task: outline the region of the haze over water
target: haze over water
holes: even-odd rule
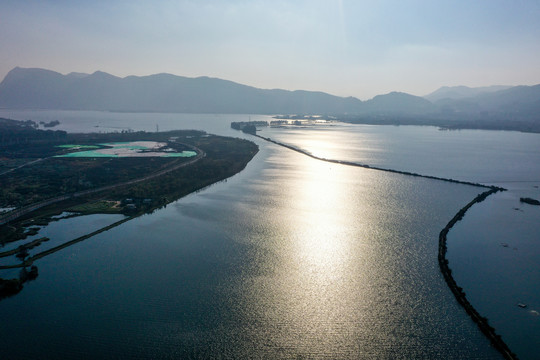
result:
[[[438,233],[460,208],[483,190],[473,187],[325,163],[228,129],[231,120],[245,120],[234,116],[36,112],[27,118],[56,117],[66,126],[76,127],[77,117],[92,117],[113,126],[135,127],[141,118],[152,131],[156,122],[162,128],[200,128],[219,133],[246,137],[257,142],[261,150],[244,171],[228,180],[184,198],[155,213],[134,220],[39,261],[40,276],[15,297],[1,301],[0,343],[10,354],[22,358],[34,358],[43,353],[67,356],[163,358],[193,357],[256,358],[426,358],[483,359],[499,357],[453,297],[439,272],[437,261]],[[364,140],[352,145],[340,145],[340,157],[366,145]],[[29,346],[25,335],[32,328],[32,342]],[[336,141],[325,141],[322,147],[335,147]],[[416,128],[419,133],[434,131],[429,128]],[[332,130],[319,129],[319,135],[330,134]],[[396,130],[384,126],[380,133]]]

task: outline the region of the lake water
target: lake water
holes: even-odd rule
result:
[[[354,161],[373,166],[461,180],[490,184],[527,181],[532,182],[540,182],[540,134],[536,134],[502,131],[468,130],[442,131],[435,127],[405,126],[385,126],[359,125],[338,123],[333,125],[324,125],[300,128],[293,126],[285,128],[262,128],[261,135],[286,143],[290,143],[310,152],[318,157]]]
[[[0,116],[41,121],[60,120],[63,128],[72,131],[94,131],[104,124],[115,129],[202,129],[214,133],[251,139],[259,144],[261,150],[244,171],[227,180],[184,198],[151,215],[146,215],[38,261],[39,279],[27,284],[20,294],[0,302],[0,344],[8,358],[283,358],[416,358],[483,359],[500,358],[453,297],[439,271],[437,260],[438,233],[456,212],[482,190],[478,188],[321,162],[230,129],[230,121],[248,121],[246,115],[127,114],[91,112],[0,112]],[[517,175],[500,174],[486,165],[484,171],[459,167],[458,151],[435,160],[430,154],[444,154],[444,143],[459,142],[466,166],[492,161],[494,155],[473,161],[466,151],[471,141],[488,143],[495,132],[481,131],[443,132],[433,128],[342,125],[315,129],[265,129],[262,134],[296,145],[322,156],[465,180],[517,181]],[[514,155],[534,159],[538,134],[501,133],[517,137],[518,142],[507,141]],[[476,269],[457,260],[453,254],[472,251],[470,244],[449,253],[452,268]],[[492,300],[482,295],[476,300],[464,285],[475,307]],[[479,226],[477,222],[461,222],[465,235]],[[317,145],[305,144],[311,133],[321,140]],[[427,141],[415,155],[415,139]],[[481,212],[485,202],[472,208]],[[477,152],[492,154],[482,146]],[[252,120],[269,119],[251,115]]]
[[[448,235],[448,256],[455,280],[464,288],[471,303],[484,315],[512,349],[523,359],[537,359],[540,337],[540,207],[520,203],[519,198],[525,195],[540,199],[540,191],[529,183],[519,183],[523,188],[510,190],[487,199],[478,206],[474,206],[465,217]],[[519,303],[526,304],[527,308],[518,307]]]
[[[318,157],[355,161],[370,165],[504,187],[509,191],[493,195],[482,203],[475,205],[448,235],[448,253],[449,265],[458,284],[465,289],[469,300],[483,316],[487,317],[510,347],[522,359],[536,359],[540,335],[540,246],[540,207],[520,203],[520,197],[531,197],[540,200],[540,135],[502,131],[463,130],[459,131],[441,131],[434,127],[396,126],[380,126],[335,124],[305,128],[292,126],[284,128],[266,128],[261,131],[261,135],[306,149]],[[528,304],[527,310],[517,307],[518,303]]]

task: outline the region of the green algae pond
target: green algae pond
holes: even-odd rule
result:
[[[136,141],[134,142],[125,142],[103,143],[96,145],[78,145],[74,144],[60,145],[58,147],[70,150],[87,149],[93,149],[91,150],[78,151],[54,156],[57,157],[68,157],[85,158],[110,157],[114,158],[119,157],[192,157],[198,154],[194,151],[186,151],[176,152],[172,149],[167,147],[166,143],[151,141]]]

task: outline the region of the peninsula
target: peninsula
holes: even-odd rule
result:
[[[64,216],[76,216],[99,213],[124,214],[123,219],[98,231],[105,231],[142,214],[151,212],[190,193],[232,176],[242,170],[258,151],[258,146],[248,140],[211,135],[201,131],[181,130],[162,132],[138,132],[71,134],[62,131],[40,130],[33,121],[22,122],[0,118],[0,153],[3,159],[0,169],[0,179],[2,186],[0,193],[0,239],[2,247],[17,241],[18,248],[0,252],[0,269],[22,268],[20,279],[0,280],[0,298],[18,293],[22,288],[22,283],[37,278],[37,270],[33,261],[90,237],[85,236],[42,252],[34,251],[45,239],[24,242],[28,236],[37,234],[39,227],[56,220],[58,213]]]

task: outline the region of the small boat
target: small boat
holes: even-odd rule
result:
[[[527,308],[527,305],[522,303],[518,303],[517,306],[521,308]]]

